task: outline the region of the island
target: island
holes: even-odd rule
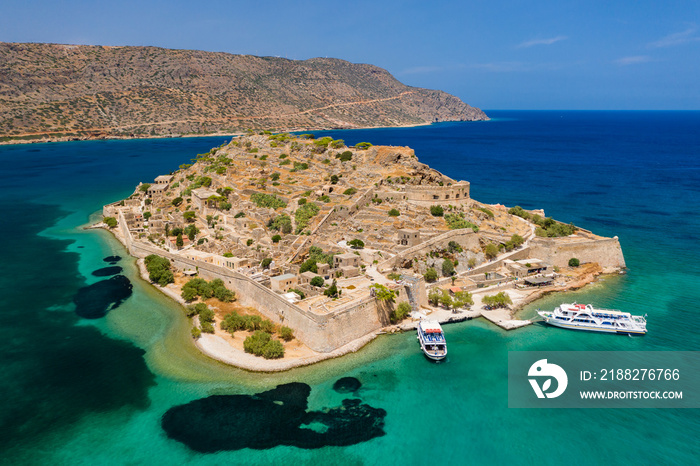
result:
[[[109,229],[139,261],[144,278],[183,304],[192,321],[193,340],[204,353],[223,362],[250,370],[277,371],[312,363],[357,350],[380,334],[413,329],[425,315],[444,323],[482,317],[508,330],[531,323],[514,317],[515,310],[545,293],[580,287],[604,273],[617,273],[626,266],[618,238],[604,238],[584,229],[546,217],[544,211],[483,204],[470,197],[470,182],[455,180],[420,162],[413,150],[407,147],[374,146],[367,141],[348,147],[343,140],[311,135],[249,131],[179,167],[177,171],[138,185],[130,197],[104,206],[102,227]]]

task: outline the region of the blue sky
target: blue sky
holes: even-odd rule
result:
[[[111,2],[76,0],[3,0],[0,10],[0,41],[70,43],[104,45],[144,45],[305,59],[320,56],[341,58],[354,62],[371,63],[388,70],[405,84],[448,91],[474,106],[489,109],[700,109],[700,0],[517,1],[513,0],[413,1],[247,1],[116,0]]]

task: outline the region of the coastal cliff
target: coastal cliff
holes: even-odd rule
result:
[[[301,61],[280,58],[185,50],[172,50],[153,47],[114,47],[46,44],[0,43],[0,140],[19,142],[23,141],[193,135],[242,132],[247,129],[298,130],[418,125],[441,121],[468,121],[489,119],[482,111],[445,92],[405,86],[385,70],[369,64],[356,64],[337,59],[317,58]]]

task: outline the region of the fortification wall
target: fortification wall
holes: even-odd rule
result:
[[[407,259],[423,255],[436,248],[444,249],[450,241],[455,241],[465,249],[470,249],[479,245],[478,235],[471,229],[461,229],[457,230],[452,230],[425,241],[413,247],[407,249],[379,264],[378,269],[383,272],[388,271]]]
[[[245,306],[253,307],[273,322],[291,327],[299,340],[317,352],[329,352],[354,340],[370,333],[382,327],[377,314],[375,300],[371,298],[334,311],[325,316],[304,310],[286,300],[268,288],[235,271],[203,261],[193,260],[169,252],[144,242],[133,241],[120,211],[119,216],[121,232],[124,236],[126,245],[131,255],[141,258],[154,254],[170,259],[178,269],[197,269],[200,276],[208,280],[217,279],[223,280],[227,287],[235,292],[240,303]]]
[[[567,266],[570,258],[577,258],[581,263],[590,262],[596,262],[602,267],[624,268],[626,265],[618,237],[579,241],[569,241],[550,238],[536,238],[530,241],[531,256],[560,267]]]
[[[406,186],[405,193],[407,202],[422,205],[447,204],[457,205],[470,201],[470,184],[467,182],[460,182],[447,186]]]

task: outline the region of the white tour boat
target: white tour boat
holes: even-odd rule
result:
[[[550,312],[538,311],[539,315],[543,317],[546,323],[554,326],[578,330],[634,335],[646,335],[646,316],[634,316],[629,313],[616,310],[596,309],[590,305],[574,304],[562,304]]]
[[[436,321],[432,320],[420,320],[417,330],[417,336],[424,354],[429,358],[436,361],[444,359],[447,354],[446,340],[440,324]]]

